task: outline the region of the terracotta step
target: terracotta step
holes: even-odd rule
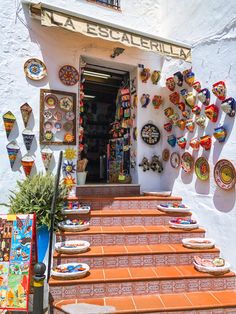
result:
[[[49,282],[50,290],[52,296],[54,300],[58,300],[76,298],[91,298],[104,297],[144,295],[151,295],[161,293],[165,294],[174,293],[178,293],[198,291],[221,290],[229,290],[235,288],[235,275],[232,271],[223,275],[215,276],[205,273],[198,272],[192,265],[180,265],[173,267],[167,266],[131,268],[92,269],[87,277],[75,280],[56,280],[51,278]]]
[[[182,246],[182,244],[157,244],[153,245],[123,246],[92,246],[88,252],[77,254],[62,254],[54,253],[54,266],[64,263],[76,262],[87,263],[92,269],[118,267],[132,267],[174,265],[187,265],[192,264],[193,258],[196,255],[200,256],[203,258],[213,258],[219,255],[219,249],[216,248],[203,250],[195,249],[189,249]]]
[[[192,292],[175,294],[157,294],[149,296],[145,295],[121,297],[108,297],[93,299],[78,299],[62,300],[54,302],[54,314],[69,313],[63,310],[63,307],[68,304],[75,304],[84,303],[92,305],[114,307],[114,314],[125,314],[140,313],[144,314],[151,313],[155,314],[162,313],[168,314],[172,313],[185,314],[217,314],[236,313],[236,290],[231,290],[227,291]]]
[[[205,230],[201,228],[190,230],[173,229],[168,226],[155,226],[91,226],[88,230],[80,232],[57,232],[56,236],[57,238],[57,242],[68,240],[74,240],[76,239],[89,241],[92,246],[123,245],[136,245],[145,244],[143,245],[162,243],[162,244],[175,243],[181,243],[182,238],[195,237],[204,237],[205,233]]]

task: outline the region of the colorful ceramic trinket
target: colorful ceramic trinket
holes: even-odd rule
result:
[[[150,69],[148,68],[143,68],[141,72],[140,71],[140,76],[143,83],[147,83],[148,79],[149,79],[151,74],[150,73]]]
[[[201,89],[198,94],[198,98],[202,104],[206,106],[209,105],[210,101],[210,91],[206,88],[202,89]]]
[[[195,79],[195,75],[192,71],[191,69],[185,76],[184,78],[186,83],[190,86],[194,85],[193,84]]]
[[[52,141],[53,137],[53,135],[52,131],[46,131],[44,134],[44,139],[47,141]]]
[[[70,111],[65,114],[65,119],[69,121],[73,121],[75,119],[75,115],[74,112]]]
[[[20,108],[20,109],[22,116],[25,128],[26,127],[27,127],[28,122],[30,118],[31,112],[32,114],[32,109],[28,103],[23,104]]]
[[[210,150],[212,142],[211,136],[207,135],[200,137],[200,145],[206,150]]]
[[[165,116],[169,118],[170,116],[174,114],[174,111],[172,107],[169,107],[165,109],[164,112]]]
[[[185,98],[186,103],[191,109],[194,108],[196,101],[196,97],[192,92],[188,92],[187,96]]]
[[[159,81],[161,77],[161,72],[156,70],[154,70],[151,76],[152,83],[155,85],[157,85],[157,84]]]
[[[74,140],[74,136],[69,132],[67,132],[64,136],[64,141],[67,143],[72,143]]]
[[[193,83],[192,86],[197,92],[200,92],[201,88],[201,83],[198,81],[197,81]]]
[[[26,128],[22,133],[25,146],[26,146],[27,151],[29,151],[31,148],[31,146],[35,136],[33,132],[32,131],[32,130]]]
[[[53,151],[47,146],[45,147],[41,150],[41,157],[46,171],[48,171],[50,165],[51,159],[52,161]]]
[[[69,175],[63,179],[64,184],[70,189],[74,188],[72,187],[75,186],[76,183],[75,178],[74,178],[70,175]]]
[[[76,167],[74,163],[72,162],[74,161],[64,161],[63,166],[62,168],[64,173],[67,175],[69,175],[75,173],[76,169]]]
[[[78,83],[79,79],[79,74],[77,70],[73,66],[69,65],[64,65],[66,66],[61,67],[59,71],[59,77],[61,81],[64,85],[71,86],[72,86]]]
[[[220,142],[224,142],[227,135],[227,131],[226,130],[223,126],[220,126],[214,129],[215,132],[213,134],[216,139]]]
[[[225,82],[221,81],[218,82],[214,84],[213,83],[212,91],[215,96],[222,101],[224,101],[226,97],[226,87]]]
[[[62,128],[62,123],[58,121],[54,123],[54,126],[57,132],[60,132]]]
[[[150,101],[150,95],[148,94],[143,94],[140,99],[140,102],[142,106],[142,108],[145,108],[149,105]]]
[[[145,157],[143,157],[142,161],[139,165],[139,167],[142,167],[144,172],[148,171],[149,169],[150,171],[150,164],[147,158]]]
[[[168,144],[172,147],[175,147],[177,140],[175,135],[173,134],[171,135],[169,135],[167,139]]]
[[[152,100],[152,103],[155,109],[159,109],[159,108],[162,104],[163,103],[163,99],[162,96],[156,95],[155,94]]]
[[[34,160],[31,156],[27,155],[26,155],[22,158],[21,163],[22,165],[26,176],[29,176],[34,165]]]
[[[196,151],[199,150],[200,144],[200,140],[197,138],[193,138],[190,142],[189,144],[191,148],[192,146],[192,149]]]
[[[187,142],[186,138],[184,137],[179,137],[177,140],[177,144],[181,149],[185,149]]]
[[[72,97],[66,96],[64,97],[62,97],[59,102],[59,105],[62,110],[68,112],[73,110],[73,102],[71,98]]]
[[[180,129],[181,130],[183,131],[185,129],[186,121],[185,119],[181,119],[179,120],[178,120],[176,124],[177,124],[177,125]]]
[[[175,73],[174,72],[173,78],[174,76],[174,80],[177,85],[181,87],[183,84],[183,74],[179,71]]]
[[[169,99],[172,103],[177,105],[180,101],[180,96],[178,92],[174,92],[169,95]]]
[[[10,134],[14,126],[16,119],[16,118],[12,112],[10,111],[9,111],[3,115],[4,126],[5,128],[7,137],[9,137]]]
[[[189,173],[193,170],[194,166],[194,160],[192,156],[189,152],[185,152],[181,157],[181,166],[183,170],[187,173]]]
[[[217,121],[218,117],[219,110],[217,106],[213,104],[210,105],[205,108],[205,114],[211,121],[215,123]]]
[[[193,132],[195,127],[195,123],[194,123],[193,119],[188,119],[186,122],[186,126],[185,124],[186,129],[190,132]]]
[[[231,162],[229,160],[223,159],[217,162],[214,168],[214,176],[216,184],[222,189],[226,190],[230,190],[234,188],[236,183],[236,176],[235,165]]]
[[[46,94],[45,101],[45,102],[48,108],[50,109],[54,109],[58,104],[58,97],[57,99],[56,95],[52,94],[48,94],[47,96]]]
[[[164,128],[167,132],[171,132],[172,128],[172,124],[173,123],[169,122],[164,124]]]
[[[173,152],[170,157],[170,163],[173,169],[174,167],[175,169],[179,168],[180,164],[180,156],[177,152]]]
[[[44,130],[47,131],[51,131],[53,128],[53,123],[49,121],[46,121],[44,124]]]
[[[72,160],[76,158],[77,154],[75,149],[73,148],[68,147],[68,149],[67,147],[64,153],[64,157],[68,160]]]
[[[191,113],[189,110],[186,110],[182,112],[182,116],[187,119],[190,117]]]
[[[182,111],[182,112],[185,111],[185,104],[183,102],[179,102],[181,103],[178,103],[178,109]]]
[[[54,119],[57,121],[61,121],[62,119],[62,113],[60,111],[56,111],[53,115]]]
[[[164,149],[162,153],[162,157],[163,161],[168,161],[170,156],[170,152],[169,149]]]
[[[170,77],[166,79],[166,86],[170,91],[174,91],[175,89],[175,82],[173,77]]]
[[[73,123],[71,121],[67,121],[67,122],[63,124],[63,129],[67,132],[71,131],[73,128]]]
[[[168,118],[171,119],[173,124],[176,125],[177,125],[179,118],[179,114],[177,113],[175,113]]]
[[[188,94],[188,90],[184,88],[185,89],[180,90],[180,93],[183,98],[186,99],[186,98]]]
[[[209,179],[210,171],[209,163],[205,157],[200,157],[196,160],[195,165],[195,172],[199,180],[200,179],[201,181],[205,181]]]
[[[201,111],[201,107],[198,106],[194,106],[192,109],[192,113],[194,113],[196,115],[200,115]]]
[[[205,115],[201,115],[197,117],[196,120],[196,124],[202,128],[204,128],[205,127],[206,117]]]
[[[163,171],[163,167],[162,163],[159,159],[159,156],[155,155],[154,155],[151,160],[150,165],[150,169],[154,170],[152,171],[158,171],[156,172],[161,173]]]
[[[8,155],[10,162],[11,168],[13,168],[15,161],[17,157],[18,151],[19,153],[20,148],[15,141],[11,141],[6,147],[7,149]]]
[[[45,110],[43,114],[45,120],[47,120],[51,119],[53,115],[51,111],[49,110]]]
[[[235,112],[236,102],[234,98],[230,97],[226,99],[221,103],[221,108],[223,112],[225,112],[228,116],[233,117],[235,116]]]
[[[26,76],[32,80],[40,80],[44,78],[47,74],[47,70],[45,65],[41,60],[34,58],[30,58],[32,59],[27,60],[24,65],[24,71]]]
[[[145,124],[141,130],[141,136],[144,142],[150,145],[154,145],[158,143],[160,139],[160,132],[158,128],[154,124],[148,123],[149,124]]]

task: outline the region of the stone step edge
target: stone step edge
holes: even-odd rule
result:
[[[182,201],[182,197],[180,196],[170,196],[166,197],[158,196],[141,196],[143,195],[137,196],[115,196],[105,195],[97,196],[89,195],[85,195],[83,196],[79,196],[79,200],[83,200],[100,201],[112,200],[115,201],[149,201],[153,200],[160,201]]]

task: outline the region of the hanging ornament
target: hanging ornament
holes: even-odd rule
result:
[[[183,131],[185,129],[186,121],[185,119],[181,119],[177,121],[177,125],[180,129],[181,130]]]
[[[220,143],[225,141],[226,135],[227,137],[227,132],[225,128],[222,126],[220,126],[214,129],[215,132],[213,134],[214,136]]]
[[[29,176],[34,165],[34,161],[33,157],[26,154],[21,160],[21,163],[22,165],[26,176]]]
[[[218,82],[214,84],[213,83],[212,91],[213,93],[219,100],[224,101],[226,97],[226,86],[224,81],[220,81]]]
[[[185,152],[181,157],[181,166],[183,170],[187,173],[189,173],[193,170],[194,166],[194,159],[192,155],[189,152]]]
[[[32,109],[28,103],[24,103],[26,104],[23,104],[20,108],[24,124],[25,127],[27,127],[28,122],[30,118],[31,112],[32,114]]]
[[[177,125],[179,118],[179,114],[177,113],[175,113],[169,117],[172,121],[173,125]]]
[[[69,148],[69,147],[65,149],[64,156],[67,160],[72,160],[76,158],[77,154],[75,149],[73,148]]]
[[[164,128],[167,132],[171,132],[172,128],[172,122],[169,122],[164,124]]]
[[[170,152],[169,149],[164,149],[162,153],[162,157],[163,161],[168,161],[170,156]]]
[[[174,114],[174,111],[172,107],[169,107],[165,109],[164,112],[165,116],[169,118],[170,116]]]
[[[181,103],[178,103],[178,109],[182,111],[182,112],[185,111],[185,104],[183,102],[179,102]]]
[[[206,150],[210,150],[212,142],[212,140],[210,136],[208,135],[206,135],[200,138],[200,145]]]
[[[69,132],[67,132],[64,136],[64,141],[67,143],[72,143],[74,140],[74,136]]]
[[[63,179],[63,181],[67,188],[71,190],[76,183],[75,178],[74,178],[70,175],[69,175]]]
[[[210,101],[210,91],[206,88],[202,89],[201,89],[198,94],[198,98],[202,104],[206,106],[209,105]]]
[[[151,76],[152,83],[155,85],[157,85],[157,84],[159,81],[161,77],[161,72],[156,70],[154,70]]]
[[[198,81],[197,81],[193,83],[192,86],[197,92],[200,92],[201,88],[201,83]]]
[[[170,77],[166,79],[166,86],[170,91],[174,91],[175,89],[175,82],[173,77]]]
[[[76,169],[76,167],[74,163],[72,162],[74,161],[64,161],[62,169],[63,169],[63,171],[66,175],[70,175],[74,173],[75,173]]]
[[[231,161],[224,159],[220,159],[216,164],[214,168],[214,178],[217,185],[222,189],[227,191],[232,189],[235,188],[236,180],[236,175],[235,166]]]
[[[192,113],[194,113],[196,115],[200,115],[201,111],[201,107],[198,106],[194,106],[192,109]]]
[[[32,130],[26,128],[22,133],[25,146],[26,146],[27,151],[29,151],[31,148],[31,146],[35,136],[33,132],[32,131]]]
[[[195,105],[196,101],[196,97],[192,92],[188,92],[188,93],[185,99],[187,105],[192,109]]]
[[[191,113],[189,110],[186,110],[182,112],[182,116],[187,119],[190,117]]]
[[[41,151],[41,155],[44,166],[46,171],[48,171],[50,164],[53,154],[53,151],[47,146],[45,146]]]
[[[187,142],[186,138],[184,137],[179,137],[177,140],[177,144],[181,149],[185,149]]]
[[[195,127],[195,123],[194,123],[193,119],[188,119],[186,122],[186,126],[185,124],[186,129],[190,132],[193,132]]]
[[[201,115],[197,117],[196,120],[196,124],[202,128],[204,128],[205,127],[206,117],[205,115]]]
[[[188,90],[184,88],[185,89],[181,89],[180,92],[180,93],[184,100],[185,100],[188,94]]]
[[[11,168],[13,168],[15,161],[17,157],[17,155],[20,149],[16,142],[15,141],[11,141],[6,147],[7,149],[8,155],[10,162]]]
[[[74,67],[70,65],[65,65],[61,67],[59,71],[59,77],[61,81],[64,85],[71,86],[72,86],[78,83],[79,79],[79,74],[75,67]]]
[[[193,138],[190,142],[190,147],[192,147],[192,149],[196,151],[199,150],[200,144],[200,140],[197,138]]]
[[[173,152],[170,156],[170,163],[172,167],[176,169],[179,168],[181,160],[180,161],[180,156],[177,152]]]
[[[193,84],[195,79],[195,75],[192,71],[191,69],[185,76],[184,78],[186,83],[190,86],[194,85]]]
[[[205,109],[205,114],[211,121],[215,123],[217,121],[218,117],[219,110],[217,106],[213,104],[208,106]]]
[[[221,108],[223,112],[225,112],[228,116],[233,117],[235,116],[235,111],[236,103],[234,98],[230,97],[226,99],[221,103]]]
[[[200,157],[196,160],[195,165],[195,172],[199,180],[204,181],[208,180],[210,175],[210,167],[208,162],[206,158],[204,157]]]
[[[140,99],[140,101],[143,109],[144,108],[145,108],[149,105],[150,101],[150,95],[148,94],[143,94]]]
[[[6,132],[7,138],[8,138],[14,126],[15,120],[16,122],[16,117],[14,115],[11,111],[9,111],[3,115],[3,119]]]
[[[175,75],[173,75],[175,83],[180,87],[183,85],[183,74],[179,71],[175,73],[173,74]]]
[[[143,68],[141,72],[140,73],[141,79],[143,83],[147,83],[148,79],[149,79],[151,74],[150,73],[150,69],[148,68]]]
[[[169,95],[169,99],[172,103],[177,105],[180,101],[180,96],[178,92],[173,92],[173,93]]]
[[[138,104],[138,97],[136,93],[133,97],[133,101],[132,105],[133,103],[133,108],[137,108]]]
[[[163,100],[162,96],[156,95],[155,94],[152,100],[152,103],[155,109],[159,109],[159,107],[163,104]]]
[[[175,147],[176,143],[177,140],[175,135],[173,134],[171,135],[169,135],[167,139],[168,144],[172,147]]]

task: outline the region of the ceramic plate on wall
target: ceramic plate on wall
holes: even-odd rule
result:
[[[170,157],[170,163],[173,168],[177,169],[180,165],[180,156],[177,152],[173,152]]]
[[[52,94],[48,94],[45,98],[45,102],[48,108],[55,108],[58,104],[58,97],[57,99],[56,95]]]
[[[73,108],[73,102],[71,98],[67,96],[63,97],[62,97],[59,102],[59,105],[62,110],[68,112],[72,110]]]
[[[71,86],[75,85],[79,80],[79,74],[77,70],[72,66],[68,65],[64,65],[64,66],[60,68],[59,73],[59,77],[61,81],[64,85]]]
[[[40,80],[44,78],[47,74],[47,70],[45,65],[41,60],[34,58],[27,60],[24,65],[24,70],[25,74],[29,79],[34,80]]]
[[[194,166],[194,161],[193,157],[190,153],[186,152],[181,156],[181,166],[183,170],[187,173],[189,173],[193,170]]]
[[[168,161],[170,157],[170,153],[169,149],[164,149],[162,153],[162,157],[163,161]]]
[[[210,167],[208,162],[206,158],[204,157],[200,157],[196,160],[195,165],[195,172],[199,180],[205,181],[209,179]]]
[[[235,167],[229,160],[223,159],[217,162],[214,168],[214,176],[216,184],[221,188],[225,190],[228,190],[233,189],[236,183],[236,174]]]

